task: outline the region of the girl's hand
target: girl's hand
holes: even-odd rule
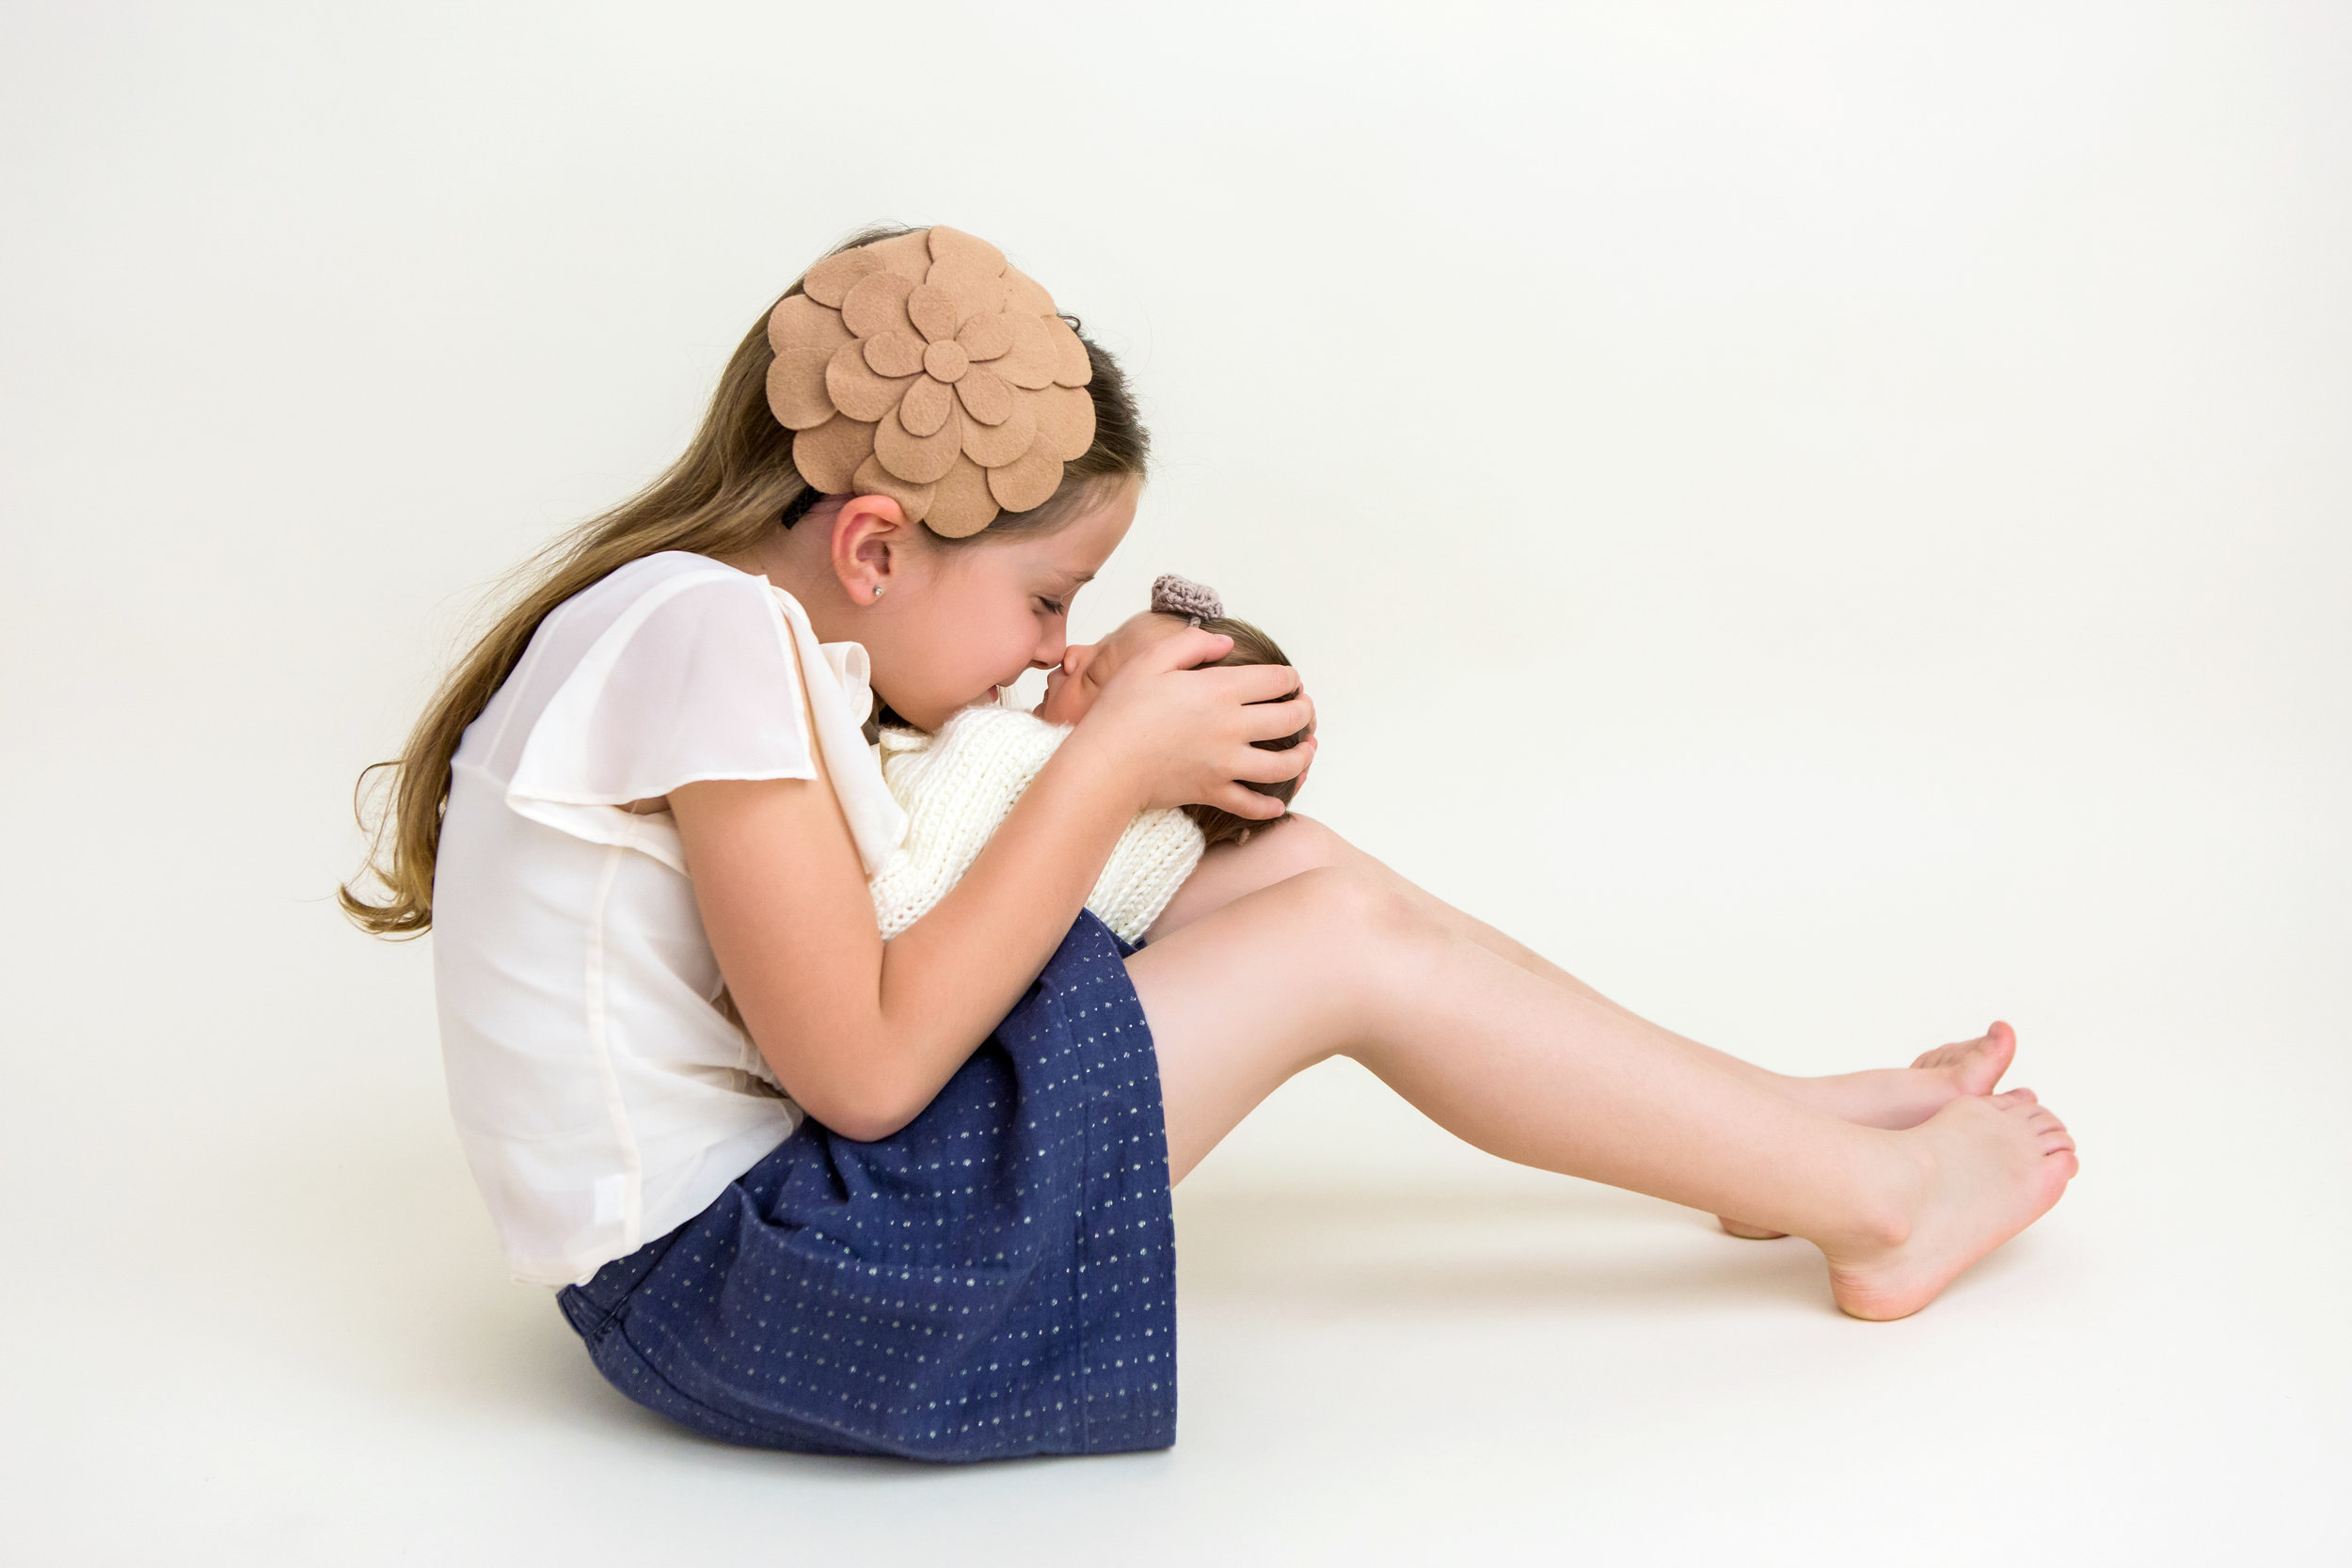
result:
[[[1232,651],[1232,638],[1188,627],[1159,641],[1120,666],[1071,738],[1103,753],[1130,784],[1139,810],[1201,802],[1253,820],[1281,816],[1285,803],[1243,786],[1237,780],[1268,783],[1297,778],[1312,761],[1313,737],[1288,751],[1263,751],[1252,742],[1285,737],[1313,723],[1313,705],[1288,665],[1195,669]]]

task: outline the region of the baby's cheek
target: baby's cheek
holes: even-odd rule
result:
[[[1037,716],[1051,723],[1074,725],[1082,720],[1089,705],[1082,683],[1073,678],[1047,693],[1036,710]]]

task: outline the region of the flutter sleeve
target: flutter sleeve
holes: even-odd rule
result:
[[[507,802],[517,813],[594,843],[627,844],[685,870],[673,829],[618,809],[701,780],[817,779],[819,747],[869,871],[892,852],[903,823],[861,732],[867,699],[862,660],[827,657],[794,603],[760,578],[724,569],[671,578],[651,586],[596,637],[532,721],[506,789]]]

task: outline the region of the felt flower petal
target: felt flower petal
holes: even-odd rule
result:
[[[767,372],[767,395],[771,411],[782,425],[795,431],[812,428],[831,419],[837,410],[826,388],[826,370],[834,351],[822,348],[792,347],[779,354]]]
[[[1049,293],[1025,274],[1009,267],[1005,272],[1003,280],[1006,292],[1006,310],[1017,314],[1046,316],[1057,314],[1057,308]]]
[[[869,455],[851,477],[848,489],[853,493],[886,496],[898,502],[909,522],[919,522],[925,519],[933,496],[933,486],[929,483],[910,483],[890,473],[875,457]]]
[[[1007,267],[1006,258],[996,246],[966,232],[945,226],[936,226],[928,231],[928,248],[933,263],[951,261],[971,266],[993,274],[1001,274]]]
[[[993,468],[1012,462],[1025,454],[1036,444],[1037,418],[1032,397],[1017,394],[1011,396],[1008,416],[993,427],[976,421],[964,421],[961,437],[963,451],[983,467]]]
[[[861,344],[853,342],[837,349],[828,362],[826,374],[827,389],[837,408],[856,420],[876,421],[897,405],[913,377],[885,378],[878,375],[867,366]]]
[[[965,374],[969,367],[969,358],[960,342],[951,338],[931,343],[925,352],[921,367],[930,376],[943,383],[952,385]]]
[[[991,363],[991,368],[1012,386],[1038,389],[1054,383],[1059,356],[1045,322],[1054,318],[1009,313],[1005,315],[1012,341],[1006,354]]]
[[[927,281],[954,302],[959,325],[976,316],[995,313],[1004,309],[1005,288],[1002,277],[958,259],[934,263]]]
[[[914,285],[903,277],[890,272],[875,271],[859,279],[846,294],[841,308],[844,324],[861,339],[894,331],[913,335],[916,332],[906,309],[906,297]]]
[[[851,287],[866,274],[881,269],[882,262],[870,245],[827,257],[809,269],[803,281],[803,293],[816,303],[837,309]]]
[[[1091,365],[1084,343],[1066,321],[1057,316],[1042,318],[1057,356],[1052,379],[1058,385],[1069,388],[1083,387],[1091,380]]]
[[[792,447],[794,466],[806,483],[824,495],[847,493],[860,466],[870,458],[877,426],[838,415],[822,425],[797,433]]]
[[[872,243],[863,248],[874,255],[882,269],[905,278],[911,283],[920,283],[924,278],[930,263],[929,238],[930,230],[915,230],[909,233]]]
[[[961,230],[937,227],[874,242],[820,261],[771,313],[767,332],[774,356],[767,376],[770,408],[793,436],[793,457],[802,476],[821,494],[865,491],[895,499],[910,518],[950,539],[977,534],[1006,512],[1028,512],[1049,499],[1097,435],[1089,351],[1041,284],[1009,264],[998,248]]]
[[[954,406],[955,397],[947,385],[927,376],[913,381],[898,405],[897,417],[911,436],[929,436],[945,424]]]
[[[924,282],[909,293],[907,303],[909,316],[926,341],[936,342],[954,337],[959,321],[955,303],[944,290]]]
[[[1092,395],[1082,388],[1055,387],[1035,393],[1031,400],[1037,411],[1037,447],[1058,461],[1072,461],[1083,455],[1094,441],[1096,415]]]
[[[988,481],[992,496],[1009,512],[1025,512],[1043,503],[1058,489],[1064,465],[1040,449],[1035,449],[1012,464],[989,468]]]
[[[863,356],[867,366],[878,375],[884,377],[900,377],[914,374],[923,368],[924,341],[911,334],[893,331],[864,339]]]
[[[956,339],[972,361],[989,361],[1000,356],[1011,347],[1011,330],[1004,312],[993,312],[975,316],[964,322],[956,334]]]
[[[875,454],[882,467],[898,479],[915,484],[930,484],[941,477],[952,467],[961,446],[961,422],[951,414],[934,432],[918,437],[908,431],[895,408],[877,426]]]
[[[841,320],[837,310],[825,306],[804,294],[793,294],[781,300],[771,314],[768,336],[772,349],[779,354],[795,347],[822,348],[829,351],[854,337]]]
[[[932,531],[947,538],[962,538],[981,531],[999,515],[1000,507],[988,488],[987,470],[965,456],[959,456],[953,467],[934,484],[930,504],[924,522]]]
[[[954,385],[957,397],[969,417],[984,424],[993,425],[1001,424],[1009,416],[1015,395],[1009,385],[986,366],[971,366]]]

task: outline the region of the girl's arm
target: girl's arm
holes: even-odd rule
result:
[[[922,1110],[1024,991],[1068,931],[1125,826],[1140,809],[1200,800],[1257,819],[1279,814],[1281,803],[1232,782],[1295,777],[1313,748],[1267,752],[1249,743],[1292,734],[1312,718],[1310,700],[1273,701],[1295,689],[1295,673],[1283,666],[1189,669],[1220,656],[1228,640],[1198,630],[1168,639],[1122,668],[1069,740],[1059,748],[954,891],[893,942],[882,942],[861,863],[829,780],[707,781],[681,786],[670,796],[707,933],[749,1034],[778,1079],[811,1116],[839,1133],[866,1141],[890,1135]]]

